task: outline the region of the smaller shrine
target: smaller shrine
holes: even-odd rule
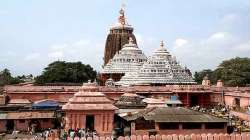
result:
[[[76,130],[77,129],[84,129],[92,131],[97,131],[95,132],[99,135],[109,135],[112,133],[113,127],[114,114],[116,109],[117,109],[112,103],[103,93],[99,92],[98,93],[98,88],[95,84],[91,83],[85,83],[79,90],[79,92],[75,93],[73,97],[69,99],[69,102],[62,107],[66,114],[65,118],[66,122],[65,127],[66,131],[70,129]]]

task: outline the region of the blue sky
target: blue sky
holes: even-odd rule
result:
[[[75,61],[81,61],[92,65],[95,69],[100,70],[103,61],[102,60],[106,37],[110,26],[117,22],[118,12],[121,6],[122,0],[39,0],[0,0],[0,69],[7,68],[11,70],[14,75],[25,74],[32,74],[37,75],[41,73],[44,67],[51,62],[56,60]],[[126,13],[127,21],[135,28],[134,32],[137,38],[139,47],[149,56],[159,45],[160,40],[164,40],[167,48],[172,55],[176,56],[182,65],[187,67],[194,71],[201,70],[207,68],[214,69],[223,60],[238,56],[241,57],[250,57],[250,0],[244,0],[156,0],[152,1],[138,0],[124,0],[126,5]]]

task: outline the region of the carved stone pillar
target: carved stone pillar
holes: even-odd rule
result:
[[[86,114],[83,114],[82,117],[82,128],[83,128],[87,129],[85,128],[86,126]]]
[[[67,114],[66,112],[65,122],[66,120],[65,129],[68,130],[71,128],[72,128],[72,119],[71,114]]]
[[[109,113],[109,118],[108,127],[108,131],[111,132],[112,132],[113,128],[114,119],[113,121],[114,118],[112,113]]]
[[[95,125],[94,123],[95,126],[94,127],[97,132],[101,132],[102,130],[102,119],[100,114],[96,114],[95,117]]]
[[[76,122],[76,115],[74,114],[70,115],[72,116],[72,127],[70,128],[75,129],[76,125],[75,126]]]
[[[80,114],[76,114],[76,129],[79,128],[80,128]]]
[[[85,118],[84,119],[83,114],[79,114],[79,127],[81,128],[85,128],[85,125],[83,125],[83,121]]]

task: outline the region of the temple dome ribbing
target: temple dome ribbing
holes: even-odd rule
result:
[[[107,64],[101,71],[102,74],[108,73],[109,74],[113,73],[118,74],[124,74],[128,72],[131,72],[139,70],[140,68],[147,59],[143,52],[138,47],[135,43],[134,43],[132,38],[130,38],[129,41],[129,43],[124,45],[121,50],[117,53],[115,55]]]
[[[139,70],[131,72],[126,73],[125,76],[122,77],[120,81],[116,82],[117,85],[145,85],[143,84],[150,85],[155,85],[176,84],[195,84],[194,80],[192,78],[189,74],[187,69],[182,67],[176,60],[174,56],[173,58],[164,46],[163,42],[161,42],[160,48],[159,48],[155,51],[154,52],[152,56],[148,57],[147,61],[143,64]]]

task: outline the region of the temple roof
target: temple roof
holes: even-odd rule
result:
[[[128,109],[129,107],[129,109],[134,108],[144,108],[146,107],[146,103],[145,103],[142,101],[144,97],[138,95],[133,93],[124,93],[115,104],[115,106],[117,106],[119,108],[124,108]]]
[[[148,108],[141,111],[138,111],[129,113],[128,112],[126,116],[123,116],[121,117],[128,121],[132,121],[140,118],[144,118],[146,120],[152,120],[156,122],[175,122],[179,123],[182,122],[184,123],[189,122],[206,123],[217,122],[221,122],[225,123],[228,122],[227,120],[223,119],[207,114],[206,114],[181,107],[157,107],[153,108]]]
[[[68,100],[70,101],[61,108],[64,110],[115,110],[117,109],[112,103],[103,93],[99,92],[98,93],[97,87],[93,84],[85,84],[80,88],[79,92],[75,93],[73,97]]]
[[[189,70],[185,68],[182,68],[180,64],[176,61],[175,57],[172,57],[168,51],[164,47],[164,45],[162,41],[160,47],[154,52],[152,56],[149,57],[139,70],[130,72],[125,74],[126,75],[122,77],[120,81],[115,84],[120,85],[127,85],[148,84],[195,84],[194,80],[192,78],[187,71]]]
[[[129,40],[129,43],[124,45],[122,49],[117,53],[115,55],[104,67],[101,71],[101,73],[121,73],[123,74],[127,72],[131,72],[139,70],[140,68],[147,59],[145,55],[144,54],[133,41],[131,37]]]

